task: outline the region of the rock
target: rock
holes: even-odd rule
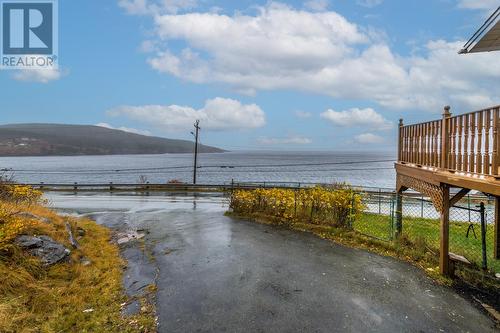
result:
[[[122,237],[124,238],[121,238],[117,240],[117,244],[122,245],[120,244],[124,244],[130,241],[131,240],[127,237]]]
[[[118,245],[126,244],[127,243],[134,240],[138,240],[143,238],[147,235],[144,233],[139,233],[136,231],[127,231],[129,232],[119,233],[116,236],[116,241]]]
[[[66,220],[65,225],[66,229],[68,233],[69,240],[73,248],[76,249],[80,246],[74,237],[71,228],[71,226]]]
[[[88,266],[92,263],[88,258],[84,257],[80,258],[80,263],[84,266]]]
[[[51,238],[47,236],[31,236],[23,235],[16,238],[15,243],[22,248],[26,250],[32,255],[41,259],[45,266],[50,266],[60,262],[66,259],[70,255],[71,251],[61,244],[55,241]]]
[[[77,232],[78,237],[84,237],[86,235],[86,231],[82,228],[81,227],[77,227],[76,234]]]
[[[500,279],[500,273],[496,273],[495,276],[497,279]]]

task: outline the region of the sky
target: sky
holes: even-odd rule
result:
[[[409,123],[438,119],[445,105],[450,105],[453,113],[458,114],[500,104],[500,53],[458,55],[458,51],[494,9],[500,6],[500,0],[310,0],[303,1],[129,0],[59,0],[59,70],[0,71],[0,122],[4,124],[35,122],[97,125],[150,135],[190,140],[194,121],[200,119],[201,142],[230,150],[394,150],[396,145],[397,123],[400,118]]]

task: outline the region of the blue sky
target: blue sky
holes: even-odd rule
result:
[[[201,119],[202,142],[230,149],[347,150],[385,150],[395,148],[396,121],[401,117],[407,122],[421,121],[439,117],[443,106],[449,103],[456,114],[500,103],[500,65],[498,54],[457,55],[458,50],[500,2],[496,0],[450,0],[416,1],[382,0],[240,1],[188,0],[87,0],[59,2],[59,71],[31,72],[0,71],[0,114],[2,123],[45,122],[101,125],[167,137],[189,139],[194,119]]]

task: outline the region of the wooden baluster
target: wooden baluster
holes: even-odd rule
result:
[[[413,141],[413,163],[418,164],[418,139],[417,141],[418,136],[417,129],[418,129],[418,125],[416,124],[412,126],[413,128],[413,135],[412,133]]]
[[[412,157],[413,151],[412,153],[413,145],[411,136],[412,130],[412,126],[409,126],[408,129],[408,163],[411,163],[412,161]]]
[[[406,158],[406,162],[410,162],[410,154],[411,150],[410,145],[411,147],[410,140],[410,127],[407,127],[406,130],[406,135],[407,147]]]
[[[479,111],[481,112],[478,112],[477,135],[477,143],[476,164],[476,172],[480,174],[483,173],[482,166],[482,153],[483,149],[482,145],[483,129],[483,111]]]
[[[416,133],[416,164],[419,165],[420,165],[420,156],[419,152],[420,148],[419,146],[420,142],[420,126],[418,123],[415,127]]]
[[[422,165],[426,165],[425,162],[425,124],[421,124],[421,163]]]
[[[470,152],[469,169],[471,173],[475,173],[476,172],[475,163],[475,149],[476,129],[476,113],[471,113],[470,116],[470,136],[471,140],[470,145]]]
[[[439,158],[438,154],[439,148],[438,149],[439,131],[440,130],[439,126],[441,122],[439,121],[435,121],[434,124],[434,150],[433,152],[434,166],[437,167],[439,166]]]
[[[460,116],[456,119],[458,119],[458,138],[457,157],[457,169],[461,171],[465,171],[463,170],[462,155],[462,151],[463,147],[462,147],[463,127],[462,129],[463,121],[463,116]]]
[[[430,166],[432,166],[432,122],[429,122],[428,125],[427,151],[427,164]]]
[[[405,162],[408,162],[408,152],[410,149],[410,143],[408,141],[408,126],[406,126],[405,129]]]
[[[413,163],[417,164],[418,158],[418,140],[417,125],[414,125],[413,128]]]
[[[413,128],[414,148],[413,160],[415,164],[418,164],[418,125],[414,125]]]
[[[467,113],[464,117],[465,120],[464,125],[464,149],[463,162],[464,168],[463,166],[463,171],[468,172],[469,170],[469,116]]]
[[[423,133],[423,164],[426,166],[428,166],[428,161],[427,157],[428,157],[427,153],[427,149],[428,127],[428,123],[426,123],[422,126],[424,126]]]
[[[421,165],[423,164],[422,155],[422,124],[420,124],[419,123],[417,132],[418,134],[417,141],[418,139],[418,151],[417,149],[418,157],[418,164]]]
[[[437,143],[436,136],[436,123],[434,120],[432,123],[432,134],[431,139],[432,147],[431,154],[432,166],[435,167],[436,165],[436,141]]]
[[[493,110],[493,141],[492,162],[492,174],[496,176],[500,173],[498,172],[499,162],[499,151],[498,153],[499,146],[499,142],[500,138],[498,137],[500,133],[499,127],[500,125],[500,121],[499,116],[500,108],[497,108]]]
[[[421,164],[424,165],[425,165],[425,123],[423,124],[421,124]]]
[[[449,161],[449,169],[456,170],[457,170],[456,163],[456,133],[457,121],[458,117],[455,117],[450,119],[450,127],[451,125],[450,132],[450,137],[451,151]]]
[[[402,156],[402,160],[406,162],[406,155],[408,146],[407,143],[407,136],[406,132],[407,128],[405,127],[402,128],[403,142],[403,147]]]
[[[434,166],[434,122],[431,122],[429,128],[430,133],[429,138],[429,146],[430,144],[429,151],[429,162],[430,166]]]
[[[412,163],[414,163],[416,162],[415,155],[415,145],[416,147],[415,140],[415,125],[412,125],[411,128],[410,132],[411,142],[411,159]]]
[[[490,137],[491,115],[491,110],[487,110],[485,114],[485,125],[484,123],[485,128],[484,159],[483,174],[490,175],[492,174],[490,170],[490,155],[489,157],[490,152],[489,148],[490,144]]]

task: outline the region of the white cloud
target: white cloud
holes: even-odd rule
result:
[[[356,3],[361,6],[370,8],[375,7],[383,3],[383,0],[357,0]]]
[[[312,140],[309,138],[301,136],[288,136],[290,137],[282,138],[276,138],[262,137],[257,140],[259,144],[264,145],[290,145],[288,144],[295,145],[304,145],[311,144]]]
[[[151,134],[151,132],[147,130],[141,130],[133,128],[123,127],[114,127],[111,125],[107,123],[99,123],[94,126],[104,127],[105,128],[119,130],[126,132],[137,134],[150,136]]]
[[[329,5],[329,1],[327,0],[311,0],[304,2],[304,7],[314,11],[326,11]]]
[[[118,0],[118,4],[121,8],[125,9],[127,13],[137,15],[141,15],[150,14],[151,12],[149,7],[148,0]]]
[[[27,70],[23,69],[21,70],[17,70],[13,73],[12,78],[19,81],[31,82],[48,83],[48,82],[60,79],[64,74],[58,69],[31,69]]]
[[[372,129],[381,130],[386,130],[392,128],[392,123],[386,119],[381,115],[371,108],[360,109],[358,108],[352,108],[352,109],[341,111],[335,111],[330,109],[320,114],[321,117],[339,126],[348,127],[352,127],[361,126],[368,127]]]
[[[500,2],[497,0],[459,0],[458,3],[458,7],[461,8],[465,9],[482,10],[493,10],[499,7],[500,6]]]
[[[384,142],[384,138],[378,135],[377,135],[370,133],[364,133],[354,137],[355,142],[359,143],[360,144],[380,144]]]
[[[118,0],[118,4],[121,8],[125,9],[127,13],[137,15],[145,15],[149,14],[153,15],[158,13],[162,13],[175,14],[181,11],[188,10],[195,8],[198,6],[197,0]]]
[[[368,28],[358,26],[335,12],[310,12],[274,2],[259,8],[256,15],[235,14],[231,16],[210,12],[194,12],[167,16],[156,11],[154,17],[157,51],[152,52],[147,62],[156,70],[194,83],[225,83],[241,94],[253,95],[262,90],[287,89],[328,95],[337,98],[363,100],[371,100],[388,109],[415,109],[440,112],[444,105],[460,106],[460,112],[485,107],[485,102],[500,94],[500,64],[497,60],[498,55],[491,53],[458,56],[457,52],[465,43],[461,41],[452,42],[441,40],[428,42],[417,55],[402,56],[393,52],[385,40]],[[168,48],[171,40],[182,40],[186,47],[178,52]]]
[[[265,114],[260,107],[255,104],[243,104],[236,100],[217,97],[206,101],[204,107],[200,109],[196,109],[186,106],[171,105],[167,106],[157,105],[133,106],[122,106],[107,112],[111,116],[125,116],[136,121],[168,130],[177,130],[184,131],[192,128],[193,124],[196,120],[200,120],[202,128],[208,130],[231,130],[256,128],[264,126],[266,122],[265,118]]]
[[[312,113],[310,112],[298,110],[294,112],[295,116],[302,119],[310,118],[312,115]]]

